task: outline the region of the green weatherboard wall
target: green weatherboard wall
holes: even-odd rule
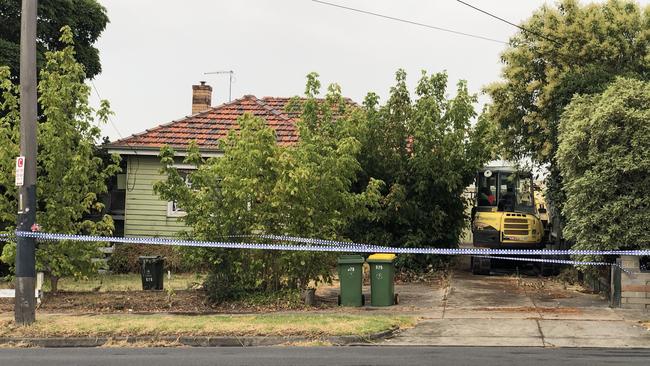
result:
[[[170,237],[179,231],[187,227],[175,217],[167,217],[167,202],[160,199],[153,191],[153,184],[166,178],[159,173],[161,167],[160,160],[157,156],[129,156],[127,163],[127,187],[125,207],[125,236],[147,236]]]

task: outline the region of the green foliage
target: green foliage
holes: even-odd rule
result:
[[[46,64],[45,53],[49,50],[61,49],[69,45],[59,38],[60,30],[63,26],[70,26],[73,32],[74,45],[77,61],[84,66],[86,78],[92,78],[101,72],[101,68],[98,49],[93,46],[105,28],[109,20],[106,13],[106,9],[95,0],[49,0],[38,2],[37,41],[37,60],[39,69]],[[11,0],[0,0],[0,66],[9,66],[12,74],[17,79],[19,72],[21,1]]]
[[[169,148],[163,148],[160,155],[166,180],[155,185],[155,190],[164,200],[175,200],[188,213],[183,219],[192,229],[191,238],[207,240],[217,240],[231,235],[264,234],[290,235],[334,239],[342,239],[340,234],[351,219],[366,212],[366,207],[375,196],[371,189],[358,193],[350,193],[350,187],[360,167],[355,157],[359,150],[359,143],[355,138],[345,135],[342,119],[335,116],[344,113],[345,105],[336,86],[331,86],[325,100],[316,99],[320,86],[316,74],[309,74],[306,99],[295,99],[290,107],[301,110],[302,118],[298,123],[301,139],[295,146],[278,146],[275,133],[259,118],[246,114],[239,119],[239,131],[231,130],[222,143],[223,157],[203,160],[194,144],[184,162],[196,165],[197,169],[189,174],[189,186],[174,166],[174,152]],[[326,253],[195,249],[192,257],[208,264],[213,269],[206,283],[215,301],[239,297],[243,292],[278,290],[284,288],[306,288],[314,282],[329,281],[334,262],[334,254]]]
[[[198,271],[202,269],[199,265],[189,266],[187,261],[185,260],[183,251],[176,247],[161,245],[116,244],[115,248],[108,261],[108,266],[113,273],[139,273],[141,267],[138,257],[143,256],[160,255],[165,258],[165,262],[164,266],[166,270],[170,270],[175,273],[180,272]]]
[[[175,201],[188,212],[183,219],[193,230],[187,237],[211,240],[237,235],[262,233],[360,241],[387,245],[410,246],[455,246],[466,221],[466,202],[462,195],[465,188],[472,182],[477,168],[491,157],[493,132],[490,124],[481,117],[473,128],[470,122],[476,116],[473,107],[477,97],[468,93],[466,82],[459,82],[454,99],[446,98],[447,77],[445,73],[423,75],[416,89],[416,100],[412,101],[405,82],[406,74],[399,70],[396,84],[386,105],[379,106],[376,94],[367,95],[363,108],[352,107],[342,98],[338,85],[331,85],[324,99],[317,99],[320,87],[316,73],[307,76],[306,98],[294,100],[288,108],[301,112],[299,124],[300,142],[294,146],[278,146],[274,133],[263,121],[250,115],[244,115],[239,119],[240,131],[231,131],[222,144],[224,157],[202,160],[196,146],[191,146],[184,162],[198,167],[189,175],[189,185],[173,165],[177,161],[171,148],[162,148],[161,157],[167,180],[156,184],[155,189],[162,199]],[[327,281],[334,267],[334,254],[320,253],[194,249],[192,256],[213,268],[205,284],[214,301],[238,298],[249,292],[308,287],[314,281]],[[412,268],[425,268],[431,258],[400,256],[401,263]]]
[[[564,236],[575,241],[575,249],[605,250],[627,248],[650,248],[650,151],[650,82],[618,77],[603,93],[595,95],[576,96],[566,109],[561,120],[557,160],[564,179],[564,188],[567,198],[564,210],[567,220]]]
[[[11,173],[15,163],[15,159],[19,154],[19,144],[15,143],[19,140],[19,123],[20,117],[18,91],[18,86],[13,84],[10,79],[11,71],[6,67],[0,67],[0,110],[0,142],[0,164],[3,168],[0,178],[0,230],[4,230],[9,226],[15,225],[16,221],[16,210],[15,199],[17,195],[17,190],[14,184],[14,179],[15,175]]]
[[[467,221],[466,212],[467,203],[461,194],[473,180],[477,169],[492,156],[492,145],[493,131],[486,119],[481,117],[472,128],[470,121],[476,116],[473,106],[477,96],[469,94],[465,81],[458,82],[455,98],[446,98],[447,77],[445,73],[423,74],[416,88],[416,99],[412,101],[406,85],[406,73],[401,70],[396,73],[396,82],[385,105],[379,107],[377,95],[371,93],[366,97],[363,110],[350,118],[354,136],[362,142],[359,158],[362,169],[358,175],[354,188],[361,189],[372,186],[379,195],[378,204],[370,208],[369,215],[360,216],[349,228],[349,236],[356,241],[386,245],[414,247],[418,246],[452,247],[457,245],[461,232]],[[400,256],[398,262],[412,268],[425,268],[432,258]]]
[[[100,129],[94,120],[105,123],[110,113],[108,101],[103,101],[97,112],[88,106],[89,87],[82,82],[85,78],[84,67],[75,61],[75,53],[72,43],[73,36],[70,28],[64,26],[60,40],[66,47],[59,51],[53,51],[45,53],[46,63],[39,75],[39,103],[42,109],[38,130],[38,156],[37,189],[38,204],[37,221],[44,231],[69,234],[109,235],[113,229],[112,217],[105,215],[97,220],[85,219],[88,215],[102,211],[103,206],[97,199],[98,195],[107,192],[105,181],[119,170],[119,158],[115,155],[107,165],[95,153],[95,146],[100,137]],[[15,158],[18,154],[18,134],[19,118],[18,105],[15,93],[18,89],[11,84],[6,67],[0,74],[4,102],[0,120],[2,128],[0,138],[0,180],[0,184],[3,194],[0,198],[0,216],[6,229],[16,222],[15,188],[12,181]],[[37,267],[55,278],[63,276],[84,276],[96,269],[91,259],[98,256],[97,243],[62,241],[49,243],[40,243],[37,252]],[[2,260],[13,264],[12,245],[5,246]]]
[[[552,163],[557,146],[558,127],[561,114],[574,95],[600,93],[618,74],[647,80],[650,76],[650,7],[642,11],[635,2],[616,0],[582,5],[576,0],[561,0],[556,8],[544,5],[522,24],[532,32],[520,32],[510,40],[510,46],[502,55],[504,81],[491,84],[486,90],[493,100],[488,117],[501,127],[503,149],[513,157],[530,156],[539,163]]]

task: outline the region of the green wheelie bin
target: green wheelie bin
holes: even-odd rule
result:
[[[359,307],[365,305],[365,300],[362,291],[363,269],[364,258],[359,255],[342,255],[338,260],[338,271],[340,283],[340,293],[338,297],[338,305],[345,306]]]
[[[389,306],[397,304],[400,301],[398,295],[394,293],[394,277],[395,271],[394,266],[395,254],[373,254],[368,257],[367,261],[370,267],[371,301],[371,306]]]

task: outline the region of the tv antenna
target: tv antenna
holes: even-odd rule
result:
[[[205,72],[204,75],[219,74],[229,74],[229,102],[233,101],[232,100],[232,86],[234,71],[232,70],[223,70],[219,71]]]

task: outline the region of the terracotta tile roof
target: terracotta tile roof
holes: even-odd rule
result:
[[[201,150],[218,150],[220,139],[224,138],[230,129],[238,129],[237,119],[246,112],[264,119],[269,126],[275,130],[278,143],[282,145],[289,145],[298,141],[299,136],[295,124],[300,115],[299,111],[288,111],[284,109],[292,98],[268,97],[258,98],[251,95],[246,95],[241,98],[235,100],[207,110],[145,131],[108,144],[107,148],[146,149],[158,149],[164,145],[168,145],[178,149],[186,148],[191,141],[195,141]],[[346,104],[355,105],[351,100],[346,99]]]

